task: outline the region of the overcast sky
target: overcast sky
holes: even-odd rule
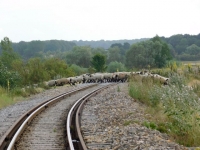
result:
[[[129,39],[150,38],[156,35],[168,37],[175,34],[187,34],[196,35],[200,33],[200,0],[0,0],[0,41],[6,36],[13,42],[39,40],[49,40],[53,39],[62,40],[102,40],[100,39],[108,40]]]

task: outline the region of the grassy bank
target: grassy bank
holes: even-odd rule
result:
[[[22,101],[27,97],[31,95],[36,94],[41,92],[45,89],[47,89],[47,87],[42,86],[40,87],[36,87],[38,88],[33,87],[21,88],[15,88],[11,90],[8,91],[7,89],[0,87],[0,109],[1,109],[8,106],[16,103],[17,102]]]
[[[200,105],[199,96],[195,92],[193,88],[186,86],[186,78],[182,75],[175,73],[170,76],[170,84],[166,86],[162,85],[150,78],[149,79],[137,77],[133,77],[130,82],[129,91],[130,96],[140,101],[148,106],[147,112],[154,117],[148,118],[149,122],[144,122],[144,125],[153,129],[156,129],[160,131],[168,134],[171,138],[177,142],[186,146],[200,146]]]
[[[9,94],[7,90],[1,87],[0,88],[0,109],[15,103],[17,100],[17,98],[12,96],[13,95]]]

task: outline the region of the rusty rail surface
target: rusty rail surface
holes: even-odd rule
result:
[[[34,107],[19,118],[9,129],[3,136],[0,140],[0,150],[10,149],[14,149],[14,145],[16,141],[26,127],[31,121],[34,117],[35,116],[41,112],[43,110],[53,104],[59,101],[60,100],[64,99],[72,94],[74,94],[78,92],[86,89],[98,85],[96,84],[91,84],[93,85],[89,85],[76,89],[70,91],[59,95],[50,99],[49,99]]]

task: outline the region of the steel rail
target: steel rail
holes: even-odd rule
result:
[[[0,150],[5,150],[6,148],[9,150],[10,150],[14,149],[14,145],[18,138],[26,127],[28,125],[29,125],[32,119],[43,110],[53,104],[65,98],[70,95],[82,90],[92,87],[98,84],[91,84],[93,85],[89,85],[75,89],[65,93],[61,94],[46,101],[34,107],[19,118],[9,129],[3,136],[0,140]]]
[[[75,144],[72,143],[76,143],[77,147],[82,150],[87,150],[87,148],[83,139],[80,129],[80,122],[81,112],[83,108],[85,102],[91,97],[98,93],[103,89],[108,88],[110,86],[115,84],[110,84],[105,86],[104,86],[98,89],[94,90],[88,94],[84,96],[78,100],[76,102],[71,108],[68,114],[66,126],[67,131],[68,145],[70,150],[75,150]],[[75,139],[72,139],[72,133],[71,129],[76,130],[75,136],[79,137]],[[72,123],[72,119],[75,114],[75,127],[70,123]]]

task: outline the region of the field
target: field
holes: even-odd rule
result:
[[[194,65],[200,65],[200,61],[182,61],[180,62],[184,65],[188,65],[189,64],[193,66]]]

